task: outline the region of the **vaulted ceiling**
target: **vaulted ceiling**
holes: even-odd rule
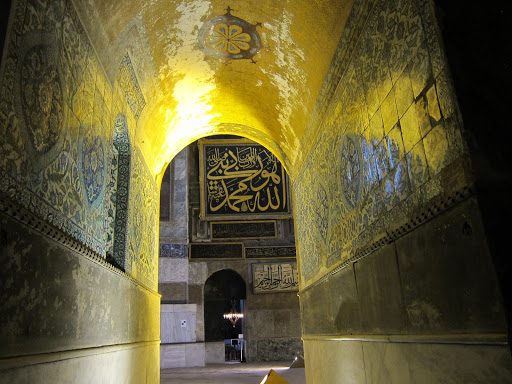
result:
[[[92,0],[109,42],[118,41],[126,27],[136,19],[144,29],[155,73],[152,90],[144,90],[148,102],[137,130],[137,139],[156,175],[160,172],[173,155],[187,144],[202,136],[217,133],[238,133],[258,141],[273,150],[289,169],[293,167],[301,147],[301,139],[354,0],[250,0],[246,1],[190,0],[179,1],[161,0],[130,0],[116,1]]]

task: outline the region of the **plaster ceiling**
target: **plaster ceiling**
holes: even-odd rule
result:
[[[178,2],[167,0],[133,0],[115,1],[93,0],[109,41],[115,41],[129,22],[138,16],[142,20],[157,76],[158,91],[152,92],[137,130],[137,140],[155,174],[160,173],[173,156],[184,146],[202,136],[217,133],[229,133],[242,134],[267,146],[277,154],[288,168],[292,168],[297,159],[301,147],[300,142],[318,94],[349,14],[353,0],[250,0],[246,1],[186,0]],[[217,16],[226,14],[229,5],[232,15],[244,20],[249,24],[262,23],[255,28],[261,39],[261,48],[253,58],[254,62],[248,59],[226,61],[209,55],[198,47],[198,37],[203,24]]]

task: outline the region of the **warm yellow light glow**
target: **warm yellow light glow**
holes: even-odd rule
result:
[[[136,141],[156,179],[171,159],[188,144],[207,135],[228,133],[227,124],[250,127],[251,133],[242,132],[232,133],[255,140],[273,151],[291,175],[303,149],[302,137],[312,113],[316,99],[353,1],[337,2],[322,0],[312,3],[305,2],[292,2],[278,12],[271,12],[276,6],[270,1],[258,2],[250,1],[241,9],[237,8],[235,15],[251,23],[262,22],[258,28],[263,48],[255,57],[256,64],[246,60],[231,60],[227,66],[223,60],[210,57],[198,47],[199,32],[204,22],[224,13],[227,5],[203,0],[190,0],[185,3],[153,2],[149,5],[138,1],[129,3],[94,0],[107,33],[113,40],[120,35],[125,25],[137,15],[141,18],[145,29],[141,35],[146,37],[152,54],[145,63],[139,63],[140,84],[146,105],[139,120],[133,123]],[[237,49],[245,49],[242,39],[238,38]],[[302,24],[293,23],[296,19],[304,20]],[[154,67],[156,77],[150,73]],[[246,37],[242,32],[237,37]],[[116,22],[112,22],[114,13]]]
[[[245,316],[241,313],[230,312],[230,313],[225,314],[224,313],[223,318],[229,320],[233,326],[234,329],[238,320],[244,317]]]

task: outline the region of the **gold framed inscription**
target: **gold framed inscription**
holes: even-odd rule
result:
[[[261,145],[249,140],[210,140],[200,139],[199,143],[200,167],[201,220],[231,220],[269,218],[288,218],[292,217],[288,177],[281,163],[270,151]]]

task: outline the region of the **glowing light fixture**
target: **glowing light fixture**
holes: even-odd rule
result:
[[[236,310],[234,302],[233,301],[231,312],[227,313],[223,315],[223,318],[229,320],[233,326],[234,329],[238,320],[244,317],[244,316],[242,313],[236,312]]]

